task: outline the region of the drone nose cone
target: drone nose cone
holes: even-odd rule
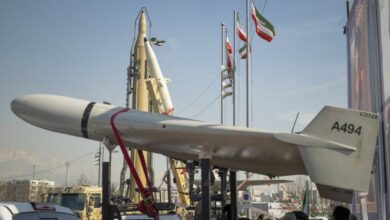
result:
[[[19,97],[18,97],[11,101],[11,109],[15,115],[16,115],[22,119],[30,123],[35,124],[34,121],[36,122],[38,118],[45,118],[45,113],[47,113],[47,109],[48,105],[47,100],[48,99],[46,95],[27,95]]]
[[[24,97],[19,97],[13,100],[12,99],[11,105],[11,109],[14,114],[23,119],[23,117],[22,116],[25,111],[26,104],[25,106],[26,101]]]
[[[82,136],[81,129],[81,119],[84,111],[89,102],[88,101],[53,95],[36,94],[32,95],[28,95],[16,98],[11,103],[11,108],[15,115],[16,115],[27,122],[36,126],[49,130],[78,136]]]

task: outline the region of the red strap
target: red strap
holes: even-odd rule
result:
[[[126,161],[133,177],[144,200],[140,202],[139,207],[143,209],[139,210],[142,212],[147,211],[147,214],[154,218],[155,220],[159,219],[158,211],[154,200],[150,181],[147,174],[146,166],[144,158],[142,152],[140,155],[141,162],[145,173],[145,175],[149,185],[149,191],[145,189],[136,170],[130,157],[121,138],[118,130],[115,125],[115,117],[121,113],[129,111],[129,108],[125,108],[113,114],[110,120],[111,126],[115,137]]]
[[[148,185],[149,188],[151,192],[153,192],[153,191],[152,190],[152,186],[151,182],[149,178],[146,164],[143,152],[142,150],[138,150],[138,154],[141,162],[141,164],[143,168],[144,174],[146,178]],[[152,193],[152,197],[153,195],[153,193]]]

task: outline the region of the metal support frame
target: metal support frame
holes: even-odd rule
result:
[[[201,174],[202,182],[201,186],[202,190],[202,203],[201,218],[199,219],[210,219],[211,217],[211,203],[210,184],[210,158],[201,158],[200,160],[201,170]]]
[[[250,206],[246,208],[246,217],[250,219],[251,219],[251,210]],[[244,191],[245,192],[247,192],[250,196],[252,199],[252,192],[250,188],[251,187],[246,187]],[[248,172],[246,172],[246,180],[250,180],[249,179],[252,175]]]
[[[194,183],[194,179],[195,171],[194,162],[192,161],[187,161],[186,165],[188,174],[189,176],[189,195],[191,203],[191,205],[193,201],[197,201],[199,200],[195,192],[194,191],[194,186],[193,188]]]
[[[220,168],[220,172],[221,186],[221,211],[222,209],[223,210],[226,204],[226,200],[227,196],[226,197],[227,191],[227,169],[223,168]],[[225,220],[226,218],[226,216],[224,212],[222,211],[222,220]]]
[[[237,220],[237,182],[236,184],[237,179],[237,175],[236,171],[230,171],[229,174],[230,192],[231,214],[231,219],[233,220]]]
[[[169,160],[167,157],[167,173],[168,171],[167,176],[167,187],[168,199],[168,203],[171,203],[172,201],[171,185],[171,175],[170,171],[171,172],[169,168]],[[177,179],[176,181],[178,181]]]
[[[102,219],[110,219],[111,215],[112,217],[110,210],[110,188],[111,182],[110,167],[110,163],[108,162],[103,162],[102,173],[102,186],[103,190],[102,201]]]

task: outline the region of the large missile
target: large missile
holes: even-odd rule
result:
[[[307,174],[317,185],[321,196],[340,201],[350,201],[352,194],[352,190],[367,192],[371,174],[372,164],[379,125],[379,114],[348,109],[326,106],[318,114],[301,133],[292,133],[272,132],[255,129],[220,125],[172,116],[131,110],[122,113],[123,108],[110,105],[61,96],[40,94],[23,96],[13,100],[11,104],[12,111],[22,119],[36,126],[49,130],[99,141],[108,138],[112,144],[117,144],[111,122],[114,124],[125,145],[149,151],[184,160],[198,160],[200,156],[208,155],[211,159],[212,164],[236,170],[242,170],[272,176]]]
[[[169,91],[168,90],[166,79],[164,78],[155,54],[153,50],[149,41],[145,38],[145,49],[149,71],[151,75],[157,82],[157,89],[161,95],[160,95],[163,106],[166,111],[162,114],[166,114],[168,115],[172,114],[173,110],[173,106]]]
[[[145,15],[144,11],[141,11],[138,28],[138,34],[137,39],[134,46],[135,66],[135,73],[137,76],[134,81],[134,89],[136,90],[133,97],[133,108],[141,111],[145,111],[145,112],[149,111],[149,104],[148,106],[149,99],[148,92],[145,80],[146,80],[146,63],[145,46],[144,39],[146,36],[146,32],[147,28]]]
[[[147,33],[147,27],[145,13],[142,9],[140,14],[138,28],[138,34],[133,50],[134,54],[135,66],[135,77],[133,77],[133,88],[134,90],[132,100],[133,101],[132,108],[142,111],[149,112],[149,96],[146,83],[146,63],[145,46],[144,39]],[[132,148],[131,150],[131,156],[134,163],[137,171],[141,171],[142,167],[139,156],[134,149],[132,145],[127,145]],[[133,178],[131,178],[130,191],[130,196],[132,201],[137,202],[139,201],[139,197],[136,191],[136,185]],[[144,151],[144,156],[148,165],[149,169],[151,169],[150,153]],[[142,172],[139,172],[142,183],[146,185],[146,178]],[[124,175],[124,171],[126,170],[126,165],[124,161],[121,175]],[[123,187],[124,176],[121,176],[121,186]]]

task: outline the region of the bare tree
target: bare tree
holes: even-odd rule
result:
[[[91,182],[88,178],[86,174],[82,173],[79,177],[77,181],[77,185],[80,186],[90,185],[91,183]]]

